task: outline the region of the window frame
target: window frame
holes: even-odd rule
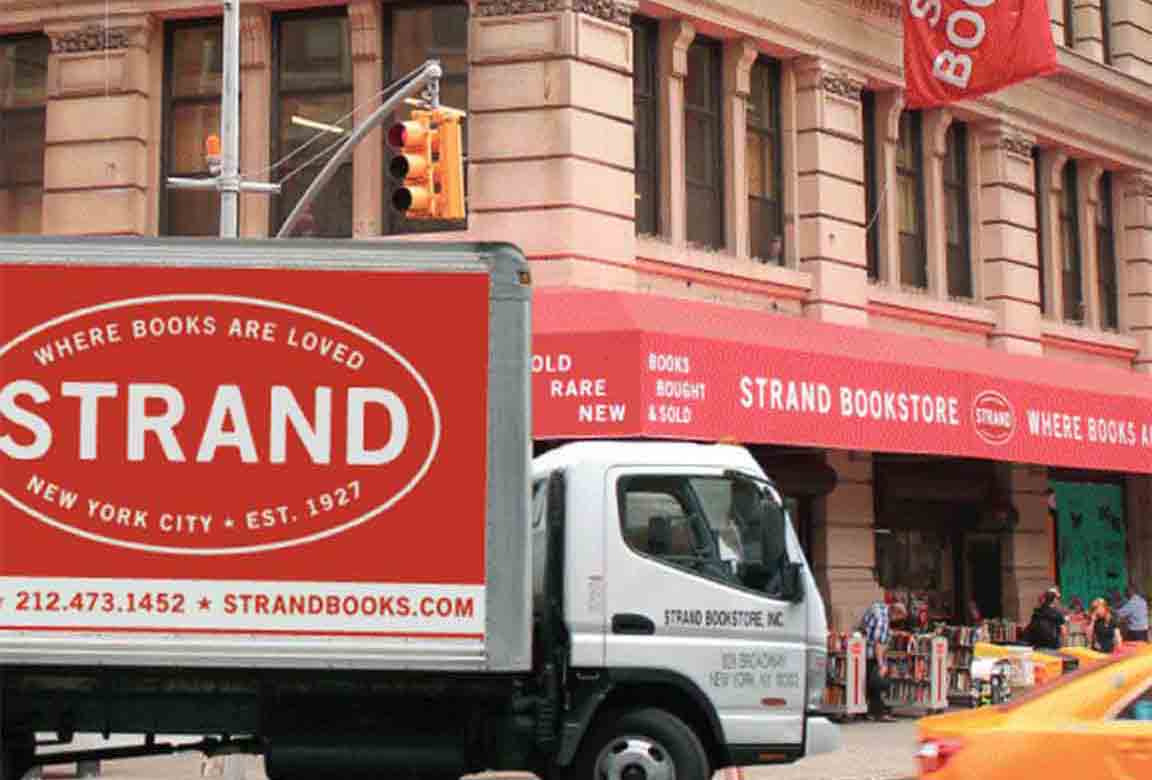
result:
[[[749,587],[740,582],[735,573],[730,577],[718,577],[680,565],[635,547],[625,533],[625,523],[627,519],[627,485],[634,480],[680,480],[688,485],[698,506],[699,516],[705,525],[705,531],[716,555],[716,562],[721,564],[718,542],[712,540],[709,517],[691,485],[692,480],[733,480],[723,474],[713,471],[694,471],[690,469],[678,469],[674,471],[657,471],[639,470],[620,473],[615,478],[615,488],[617,519],[615,523],[615,532],[626,550],[632,554],[675,572],[728,588],[741,593],[749,594],[777,603],[786,601],[781,594],[775,594]],[[781,508],[784,518],[782,547],[789,562],[793,559],[787,536],[790,519],[782,503]]]
[[[171,191],[166,182],[169,176],[192,177],[204,171],[186,172],[170,170],[174,152],[174,114],[176,107],[186,105],[221,104],[222,94],[206,97],[202,96],[178,98],[173,94],[175,39],[181,30],[218,27],[223,32],[223,17],[201,17],[194,19],[167,20],[164,25],[163,80],[162,90],[160,180],[159,185],[161,194],[158,212],[159,236],[172,236],[170,221],[172,212]],[[216,204],[218,216],[220,204],[218,199]]]
[[[865,196],[867,274],[870,281],[879,281],[882,277],[879,244],[879,220],[873,218],[877,213],[879,196],[878,175],[878,151],[876,139],[876,93],[871,90],[863,90],[862,98],[864,182]]]
[[[381,172],[383,178],[381,211],[381,234],[389,236],[458,231],[468,230],[469,212],[465,207],[465,217],[460,220],[409,220],[392,208],[391,199],[396,186],[389,172],[389,164],[392,158],[392,153],[385,142]],[[453,0],[429,0],[425,2],[407,0],[396,3],[385,3],[381,6],[380,41],[380,66],[385,87],[401,74],[394,73],[395,59],[394,33],[396,12],[410,10],[416,11],[442,7],[459,7],[465,10],[469,23],[472,15],[469,3]],[[464,174],[465,196],[467,202],[468,166],[468,123],[466,119],[462,124],[462,138],[464,149]],[[464,75],[444,73],[441,83],[463,82],[467,95],[471,69],[470,64]],[[465,40],[464,56],[467,62],[469,40]],[[468,112],[468,105],[455,107]]]
[[[281,41],[281,27],[284,22],[300,19],[348,18],[347,6],[340,5],[274,12],[270,15],[269,28],[271,50],[270,67],[269,101],[270,105],[269,118],[271,161],[279,161],[285,156],[281,136],[282,102],[285,96],[289,97],[348,94],[350,106],[354,106],[354,75],[350,76],[346,90],[329,87],[318,87],[310,89],[282,90],[280,85],[282,60]],[[269,235],[276,235],[280,227],[291,212],[282,195],[274,198],[269,210]],[[353,171],[353,160],[350,156],[340,167]],[[349,214],[349,221],[352,226],[348,239],[354,235],[354,214]],[[318,171],[324,162],[314,163]],[[289,170],[304,160],[297,160]],[[351,41],[347,42],[351,57]],[[322,148],[318,143],[317,153]]]
[[[972,265],[971,243],[970,239],[971,219],[969,204],[969,168],[967,127],[963,122],[952,121],[945,135],[946,145],[942,186],[945,202],[945,220],[949,219],[951,210],[947,201],[952,197],[957,198],[961,225],[957,226],[956,232],[959,237],[959,244],[950,242],[946,223],[944,234],[946,281],[945,287],[949,297],[971,299],[975,297],[975,281]],[[953,247],[959,251],[965,271],[966,291],[953,290],[953,265],[951,261]],[[955,155],[955,167],[958,172],[959,180],[953,180],[949,157]]]
[[[923,138],[923,115],[921,111],[904,109],[901,114],[900,123],[902,127],[904,118],[908,116],[913,167],[909,169],[901,165],[899,152],[896,154],[895,175],[898,195],[901,179],[912,179],[916,206],[919,212],[917,220],[918,233],[907,233],[900,228],[900,214],[895,215],[899,240],[898,246],[900,275],[899,282],[900,287],[911,287],[917,289],[927,289],[929,285],[927,246],[924,149]],[[915,244],[918,255],[918,267],[923,277],[923,284],[910,283],[904,279],[905,266],[903,250],[905,236],[910,236],[916,239]],[[900,142],[898,133],[898,147]]]
[[[1111,65],[1112,61],[1111,18],[1110,0],[1099,0],[1099,9],[1101,29],[1102,60],[1104,64]]]
[[[1100,176],[1097,186],[1097,201],[1095,227],[1097,292],[1100,303],[1100,328],[1107,330],[1119,330],[1121,322],[1120,274],[1117,265],[1117,255],[1115,243],[1115,216],[1113,200],[1114,190],[1111,173],[1105,170]],[[1111,269],[1112,295],[1106,295],[1105,282],[1105,269]]]
[[[1038,277],[1040,309],[1042,315],[1049,314],[1050,308],[1047,297],[1048,287],[1048,240],[1046,234],[1046,217],[1048,209],[1047,192],[1044,187],[1044,181],[1042,165],[1044,164],[1041,146],[1033,145],[1031,153],[1034,169],[1033,183],[1034,192],[1035,227],[1037,239]]]
[[[759,67],[766,70],[766,76],[771,86],[771,97],[768,105],[763,107],[770,118],[770,126],[755,125],[750,118],[751,112],[745,112],[745,133],[761,137],[762,148],[770,145],[773,151],[773,163],[771,167],[771,174],[774,187],[770,197],[748,191],[749,237],[749,255],[766,263],[785,266],[787,254],[785,243],[783,191],[783,135],[781,127],[782,113],[781,87],[782,83],[780,61],[760,54],[752,64],[749,75],[750,85],[752,81],[751,71]],[[773,204],[771,211],[781,244],[780,256],[774,261],[756,254],[752,239],[755,229],[751,223],[753,201],[765,204]]]
[[[1074,0],[1064,0],[1063,4],[1064,12],[1064,47],[1074,50],[1076,41],[1076,34],[1074,17],[1075,13]]]
[[[635,186],[635,235],[661,235],[661,187],[660,111],[659,20],[639,15],[632,15],[629,26],[633,36],[633,53],[637,48],[636,37],[638,32],[643,33],[647,65],[646,74],[652,86],[652,92],[638,92],[635,70],[632,77],[633,99],[633,109],[634,177],[637,182],[642,179],[651,192],[651,203],[643,203],[645,219],[641,219],[640,186]],[[650,147],[651,153],[647,156],[652,162],[649,170],[642,170],[638,164],[641,140]],[[639,131],[640,123],[635,121],[641,104],[650,120],[647,124],[648,132],[642,137]],[[651,231],[646,230],[650,218]]]
[[[1066,322],[1083,324],[1086,320],[1082,242],[1082,228],[1079,217],[1079,176],[1075,160],[1070,159],[1065,162],[1061,172],[1062,186],[1058,216],[1061,238],[1060,270],[1061,274],[1061,295],[1060,308],[1062,320]],[[1070,301],[1067,275],[1074,273],[1064,269],[1070,257],[1075,263],[1076,297],[1079,316],[1071,318],[1068,314]],[[1065,222],[1069,226],[1068,234],[1065,233]]]
[[[45,134],[40,140],[41,155],[40,178],[36,180],[14,183],[8,181],[6,177],[0,180],[0,191],[14,193],[21,189],[36,187],[39,192],[40,202],[42,207],[44,195],[45,158],[47,149],[46,132],[47,127],[46,116],[48,101],[47,67],[48,59],[51,55],[51,43],[47,36],[40,32],[21,33],[0,35],[0,45],[15,44],[25,41],[39,40],[46,43],[47,53],[45,61],[44,86],[44,99],[39,105],[27,106],[0,107],[0,123],[5,123],[5,117],[13,115],[28,116],[38,115]]]
[[[689,68],[691,63],[691,49],[695,47],[706,48],[709,52],[709,71],[706,75],[711,87],[711,106],[696,106],[689,101],[689,97],[685,89],[683,112],[685,150],[686,156],[692,153],[687,147],[687,124],[690,116],[700,116],[713,124],[713,158],[710,165],[716,178],[709,205],[715,212],[713,234],[704,240],[691,234],[692,221],[688,215],[692,210],[694,188],[698,192],[707,188],[706,184],[694,185],[688,175],[688,164],[684,165],[685,189],[685,234],[688,242],[699,244],[711,250],[726,250],[724,153],[725,143],[723,100],[723,46],[721,41],[704,36],[697,35],[688,48],[686,55]]]

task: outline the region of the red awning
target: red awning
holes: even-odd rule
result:
[[[536,292],[534,303],[534,430],[537,438],[647,437],[712,441],[727,438],[745,442],[890,452],[923,453],[1152,474],[1152,378],[1109,367],[1087,366],[1062,359],[1015,355],[989,349],[769,313],[633,293],[544,289]]]

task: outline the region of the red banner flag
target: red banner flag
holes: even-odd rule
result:
[[[928,108],[990,93],[1026,79],[1055,72],[1058,68],[1056,50],[1052,35],[1046,0],[903,0],[905,86],[907,108]]]

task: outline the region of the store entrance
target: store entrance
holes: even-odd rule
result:
[[[982,618],[989,619],[1001,617],[1002,593],[1002,550],[1000,537],[996,534],[976,532],[964,534],[962,543],[957,549],[962,550],[963,562],[957,569],[963,572],[964,584],[964,605],[974,602]]]

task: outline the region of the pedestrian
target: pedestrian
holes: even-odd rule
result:
[[[1045,649],[1058,650],[1064,645],[1069,629],[1063,612],[1059,609],[1060,591],[1055,586],[1044,593],[1037,608],[1033,612],[1026,630],[1027,641],[1034,647]]]
[[[907,618],[907,611],[903,604],[897,602],[889,605],[880,599],[872,604],[861,619],[861,630],[864,636],[866,651],[866,691],[869,717],[879,722],[890,722],[894,721],[884,697],[890,687],[889,670],[887,655],[888,645],[891,638],[891,622],[899,622]]]
[[[1101,653],[1112,654],[1121,646],[1123,641],[1118,624],[1106,600],[1102,598],[1097,598],[1092,602],[1091,609],[1092,620],[1089,630],[1089,636],[1091,643],[1091,649]]]
[[[1149,616],[1147,600],[1130,586],[1126,590],[1127,598],[1124,602],[1115,612],[1116,617],[1123,622],[1122,633],[1125,641],[1134,642],[1147,642],[1149,630]]]

